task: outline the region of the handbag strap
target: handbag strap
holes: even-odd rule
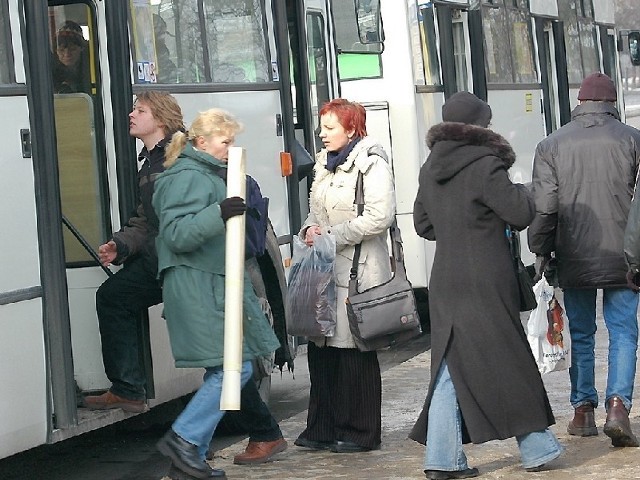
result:
[[[406,278],[406,271],[404,265],[404,258],[401,234],[394,214],[394,220],[389,228],[389,232],[391,240],[391,255],[393,259],[392,268],[394,275],[402,278]],[[349,277],[349,296],[354,295],[358,293],[357,286],[357,271],[361,250],[361,242],[355,246],[353,259]],[[357,206],[357,215],[361,216],[364,210],[364,200],[363,173],[359,171],[356,183],[356,187],[354,204]]]

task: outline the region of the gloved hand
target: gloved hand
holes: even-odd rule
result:
[[[240,197],[236,196],[227,198],[220,203],[221,217],[225,223],[231,217],[244,214],[247,209],[246,202]]]
[[[551,259],[551,255],[537,255],[534,266],[535,270],[535,274],[534,281],[535,282],[539,281],[542,277],[546,265]]]
[[[636,293],[640,292],[640,273],[636,272],[628,271],[626,275],[626,279],[627,285],[630,289]]]

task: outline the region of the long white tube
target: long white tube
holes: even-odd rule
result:
[[[240,410],[241,373],[242,369],[243,311],[244,266],[245,246],[245,214],[229,218],[226,223],[225,286],[225,314],[223,376],[220,406],[221,410]],[[246,199],[245,149],[238,147],[231,147],[229,151],[227,181],[227,197],[239,196]]]

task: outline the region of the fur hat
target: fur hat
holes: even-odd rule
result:
[[[583,101],[604,101],[615,102],[617,99],[617,92],[614,84],[610,77],[604,74],[598,72],[590,75],[585,78],[582,83],[578,95],[578,100]]]
[[[456,93],[446,100],[442,108],[442,117],[444,122],[455,122],[476,125],[485,128],[489,125],[492,117],[492,112],[490,106],[485,102],[473,94],[465,91],[461,91]]]

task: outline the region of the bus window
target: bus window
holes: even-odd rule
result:
[[[454,21],[452,25],[453,41],[453,49],[456,78],[456,91],[469,91],[468,77],[467,60],[464,23],[461,21]]]
[[[433,5],[431,4],[421,6],[418,13],[420,26],[421,48],[423,60],[425,80],[426,85],[440,85],[440,69],[437,46]]]
[[[358,25],[356,17],[356,6],[353,0],[347,1],[333,2],[333,14],[335,22],[336,42],[338,49],[338,67],[341,81],[368,78],[378,78],[382,76],[381,58],[382,44],[378,43],[363,44],[360,38]],[[384,38],[382,30],[379,37]]]
[[[268,53],[264,28],[265,23],[261,6],[262,2],[258,0],[205,0],[206,30],[208,41],[209,60],[213,81],[217,83],[262,83],[270,81],[270,61]]]
[[[485,46],[487,69],[487,83],[495,83],[508,84],[512,83],[513,74],[511,61],[510,48],[508,40],[508,32],[504,9],[494,8],[487,8],[483,13],[483,26],[485,41]]]
[[[307,13],[308,51],[308,56],[309,72],[311,87],[311,103],[313,111],[312,117],[314,122],[314,130],[319,127],[319,123],[318,110],[322,105],[330,100],[329,85],[324,29],[324,19],[320,13]],[[320,150],[321,144],[316,136],[316,150]]]
[[[96,68],[93,64],[95,44],[92,36],[95,32],[94,14],[90,7],[83,3],[54,6],[49,8],[50,40],[53,66],[52,77],[54,88],[54,106],[62,213],[65,217],[64,242],[66,262],[68,266],[83,266],[95,263],[81,242],[86,241],[95,251],[108,235],[108,215],[105,166],[97,146],[101,121],[101,110],[97,102]],[[73,230],[82,236],[82,240],[76,239]]]
[[[12,83],[11,66],[11,48],[9,19],[7,1],[0,1],[0,84],[7,84]]]
[[[134,60],[136,65],[135,83],[167,83],[174,84],[197,83],[261,83],[271,81],[270,59],[266,38],[264,13],[261,0],[198,0],[196,9],[193,0],[156,0],[147,2],[132,2],[131,10]]]
[[[519,1],[510,3],[509,7],[484,7],[483,26],[486,45],[487,79],[488,83],[501,84],[524,84],[537,83],[537,76],[533,56],[532,37],[530,19],[525,3]]]
[[[596,27],[593,22],[591,9],[589,3],[575,0],[558,0],[558,10],[559,16],[564,22],[568,78],[570,84],[578,85],[589,74],[600,70],[598,49],[596,39]]]

